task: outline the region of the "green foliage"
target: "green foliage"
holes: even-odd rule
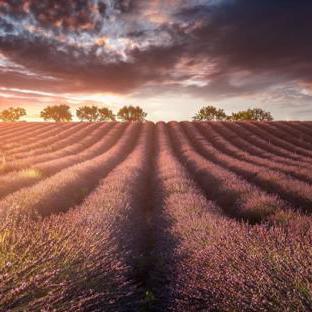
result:
[[[26,115],[26,110],[23,108],[17,107],[15,108],[11,107],[7,109],[0,112],[0,119],[6,122],[13,122],[19,120],[21,117]]]
[[[216,107],[212,106],[206,106],[202,108],[201,108],[199,112],[193,117],[193,119],[198,121],[207,120],[225,120],[227,117],[223,109],[217,109]]]
[[[91,122],[100,121],[113,121],[115,120],[115,116],[111,110],[105,107],[101,108],[99,108],[96,106],[85,106],[78,108],[76,112],[76,116],[82,121],[87,121]]]
[[[144,299],[143,303],[144,303],[143,307],[143,311],[151,311],[152,308],[156,301],[156,298],[152,291],[148,290],[145,292]]]
[[[272,121],[273,117],[271,113],[264,110],[260,108],[251,108],[245,111],[240,111],[236,113],[233,113],[229,116],[227,116],[223,109],[219,109],[213,106],[206,106],[201,108],[199,112],[193,117],[193,120],[201,121],[205,120],[214,121],[220,120],[239,121],[243,120],[248,121]]]
[[[118,118],[123,121],[144,121],[147,114],[140,107],[128,106],[123,106],[119,111],[117,115]]]
[[[79,120],[84,121],[94,122],[98,120],[99,115],[98,111],[98,107],[94,106],[82,106],[76,110],[76,116],[77,116]]]
[[[273,118],[270,112],[267,112],[260,108],[252,108],[254,109],[249,109],[246,111],[240,111],[236,113],[234,113],[230,116],[230,120],[239,121],[237,120],[242,120],[261,121],[271,121],[274,119]]]
[[[40,116],[45,120],[53,120],[56,122],[68,122],[72,120],[72,115],[70,111],[70,107],[67,105],[63,105],[65,104],[61,105],[47,106],[42,112],[41,110]]]
[[[98,111],[98,115],[99,121],[115,121],[115,116],[112,111],[112,110],[109,109],[105,107],[101,108],[99,108]]]

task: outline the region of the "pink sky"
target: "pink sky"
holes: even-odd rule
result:
[[[272,112],[276,119],[312,119],[312,71],[310,59],[312,46],[310,34],[312,3],[306,0],[296,4],[292,1],[202,0],[181,0],[153,1],[133,0],[47,1],[23,0],[18,3],[7,1],[0,1],[0,109],[10,106],[24,106],[28,111],[28,120],[36,120],[45,105],[67,103],[74,110],[81,105],[92,104],[108,107],[116,111],[123,105],[138,105],[144,108],[150,120],[188,120],[202,105],[215,105],[229,112],[252,107],[261,107]]]

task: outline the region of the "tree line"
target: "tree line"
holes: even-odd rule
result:
[[[213,106],[206,106],[201,108],[197,114],[193,118],[193,120],[201,121],[205,120],[216,121],[227,121],[225,120],[232,121],[248,120],[255,121],[272,121],[273,117],[271,113],[264,110],[260,108],[251,108],[227,115],[223,109],[219,109]]]
[[[81,121],[93,122],[114,121],[118,120],[125,121],[144,121],[147,115],[140,106],[124,106],[115,115],[112,110],[106,107],[88,106],[87,105],[78,108],[76,111],[77,118]],[[196,121],[237,121],[241,120],[266,121],[272,121],[273,117],[271,113],[259,108],[252,108],[227,115],[223,109],[219,109],[213,106],[206,106],[201,108],[193,118]],[[40,116],[42,118],[46,121],[65,122],[69,122],[73,120],[73,115],[68,105],[63,104],[59,105],[48,106],[41,111]],[[26,109],[19,107],[11,107],[0,112],[0,120],[7,122],[12,121],[18,121],[21,117],[26,116]]]
[[[77,118],[81,121],[95,122],[112,121],[116,121],[117,119],[123,121],[144,121],[147,115],[143,110],[143,109],[137,106],[125,106],[120,109],[116,116],[113,111],[106,107],[88,106],[83,106],[76,109],[76,114]],[[70,106],[64,104],[58,105],[48,106],[40,112],[40,117],[46,121],[65,122],[69,122],[73,120],[73,115],[70,109]],[[26,111],[24,108],[18,107],[15,108],[11,107],[7,109],[0,112],[0,120],[7,122],[12,121],[18,121],[21,117],[26,116]]]

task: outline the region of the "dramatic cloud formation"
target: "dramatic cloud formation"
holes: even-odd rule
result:
[[[32,101],[36,106],[56,101],[65,101],[72,103],[89,100],[99,102],[110,97],[127,102],[135,101],[147,105],[159,120],[161,109],[170,120],[178,117],[167,112],[176,111],[177,107],[168,107],[167,97],[173,105],[183,107],[180,118],[186,118],[188,109],[191,116],[196,104],[214,103],[228,109],[249,105],[264,106],[274,112],[277,118],[303,118],[312,117],[311,97],[312,93],[312,66],[310,60],[312,49],[312,38],[310,34],[312,27],[312,2],[307,0],[298,1],[288,0],[156,0],[69,0],[65,1],[49,0],[1,0],[0,5],[0,87],[1,105],[24,102],[30,105]]]

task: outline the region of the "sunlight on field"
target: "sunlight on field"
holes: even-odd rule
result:
[[[0,267],[2,267],[6,264],[8,256],[8,254],[6,248],[6,244],[10,235],[10,231],[8,229],[4,229],[0,231]]]
[[[30,169],[25,169],[20,172],[19,174],[21,177],[34,178],[38,178],[42,177],[43,174],[42,173],[40,170],[33,168],[28,168]]]
[[[0,160],[0,169],[4,168],[6,164],[6,160],[5,155],[1,155]]]

